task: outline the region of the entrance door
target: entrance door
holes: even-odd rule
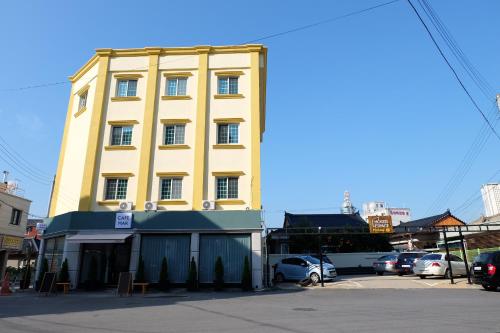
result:
[[[131,245],[131,241],[126,239],[125,243],[101,244],[82,244],[82,254],[79,284],[87,287],[91,289],[108,285],[116,285],[118,281],[119,272],[128,272],[130,259]]]

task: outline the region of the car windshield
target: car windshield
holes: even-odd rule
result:
[[[441,260],[442,256],[439,254],[428,254],[424,256],[419,260]]]
[[[475,257],[474,260],[475,263],[487,263],[489,260],[490,253],[484,253]]]
[[[389,261],[394,260],[398,257],[395,255],[386,255],[388,256],[383,256],[378,258],[377,260],[380,261]]]
[[[314,257],[310,256],[306,256],[302,258],[308,261],[313,264],[318,264],[318,265],[320,264],[320,260]]]

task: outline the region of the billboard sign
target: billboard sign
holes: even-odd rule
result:
[[[390,216],[369,216],[368,219],[370,233],[393,233],[392,217]]]

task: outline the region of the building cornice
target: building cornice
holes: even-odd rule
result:
[[[265,54],[267,53],[267,48],[260,44],[248,44],[246,45],[216,46],[173,47],[150,47],[140,48],[118,49],[102,48],[104,49],[96,49],[96,54],[73,75],[69,77],[70,82],[75,82],[91,69],[97,62],[99,58],[103,56],[114,57],[133,57],[155,55],[165,56],[166,55],[196,55],[205,53],[212,54],[237,53],[246,53],[257,52]]]

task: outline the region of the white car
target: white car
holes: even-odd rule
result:
[[[436,253],[432,253],[424,256],[417,260],[414,264],[413,270],[416,275],[423,279],[429,276],[441,276],[445,278],[450,278],[450,273],[448,267],[448,263],[446,254]],[[461,258],[457,256],[450,254],[451,264],[452,271],[454,276],[466,275],[466,269],[465,264]]]

